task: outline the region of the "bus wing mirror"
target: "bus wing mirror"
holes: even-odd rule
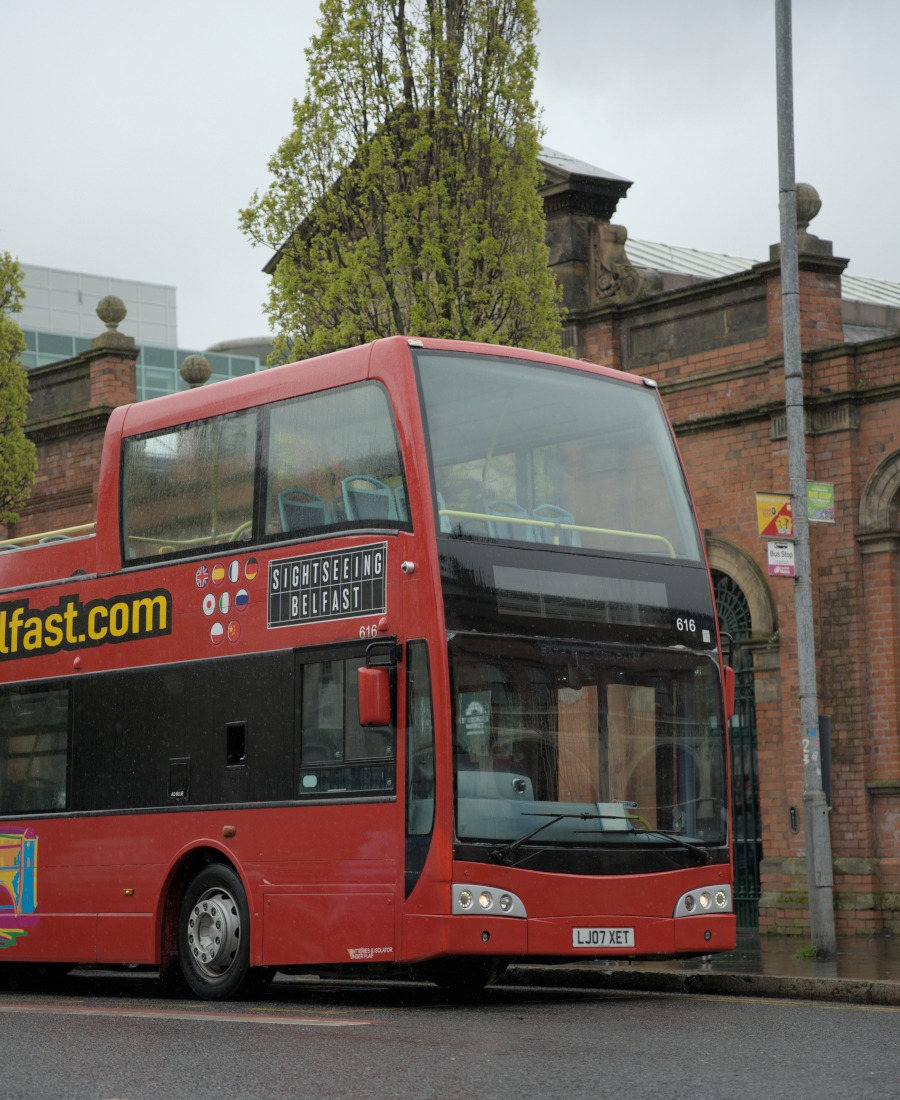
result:
[[[733,635],[720,627],[720,635],[722,655],[726,665],[732,665],[734,659],[735,641]]]
[[[394,639],[385,639],[373,642],[366,647],[365,662],[366,667],[376,667],[383,666],[393,668],[401,661],[402,651],[400,644]]]
[[[358,675],[359,722],[361,726],[389,726],[391,722],[391,697],[390,670],[388,666],[378,666],[374,667],[359,667]]]
[[[734,715],[735,709],[735,670],[729,665],[723,665],[723,689],[725,713],[726,721],[730,721]]]

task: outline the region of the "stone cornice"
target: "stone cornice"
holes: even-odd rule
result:
[[[865,389],[816,395],[805,399],[806,435],[816,435],[858,429],[858,407],[892,398],[900,398],[900,379],[898,382]],[[728,426],[770,418],[772,422],[772,439],[782,438],[786,435],[784,402],[778,401],[672,422],[677,434],[685,434],[717,430]],[[662,397],[670,394],[704,388],[721,383],[762,374],[772,369],[780,369],[780,360],[764,360],[743,366],[704,374],[673,382],[657,381]]]
[[[841,275],[850,262],[848,258],[836,257],[831,254],[818,254],[814,252],[801,252],[798,257],[798,264],[800,273],[809,272]],[[780,259],[775,258],[757,264],[750,270],[766,276],[774,275],[780,279],[781,271]]]
[[[26,436],[36,444],[56,441],[72,437],[104,432],[108,421],[113,411],[113,406],[102,406],[97,408],[87,409],[74,415],[27,425]]]
[[[545,217],[549,218],[563,214],[584,214],[594,216],[608,223],[614,216],[618,201],[622,197],[621,192],[611,193],[609,188],[598,184],[579,183],[575,189],[568,184],[564,189],[543,193]]]
[[[655,291],[634,302],[618,304],[604,304],[580,311],[570,310],[569,319],[584,324],[616,317],[623,319],[635,313],[645,320],[655,311],[671,307],[683,308],[687,302],[719,297],[751,287],[764,294],[767,280],[774,278],[780,279],[780,263],[762,262],[746,270],[712,279],[702,279],[684,286],[662,291]],[[841,258],[804,255],[800,257],[800,270],[840,275],[849,261]],[[836,343],[833,347],[839,352],[851,345]],[[817,353],[804,351],[804,357]]]
[[[833,343],[818,348],[804,349],[803,354],[803,362],[817,363],[833,359],[848,358],[856,358],[870,355],[874,350],[889,349],[900,345],[900,332],[876,337],[870,340],[858,341],[851,343]]]
[[[780,366],[780,359],[767,358],[737,365],[684,378],[677,378],[672,380],[656,379],[659,390],[664,395],[705,388],[767,373]]]
[[[103,358],[122,360],[131,360],[136,361],[140,353],[140,348],[133,344],[124,346],[117,344],[100,344],[81,353],[79,358],[87,362],[92,362]]]
[[[720,298],[725,293],[751,287],[760,293],[764,293],[764,284],[760,279],[759,269],[771,265],[759,265],[748,270],[710,280],[708,279],[673,289],[653,292],[634,302],[619,304],[605,304],[579,311],[571,310],[567,319],[581,323],[595,322],[617,317],[621,319],[634,314],[646,320],[654,311],[682,305],[693,300],[700,301],[710,298]],[[625,248],[627,255],[627,241]]]
[[[866,530],[858,530],[854,536],[860,547],[860,552],[865,555],[879,553],[889,553],[896,552],[900,546],[900,529],[889,529],[876,531]]]
[[[732,426],[762,420],[769,420],[783,408],[783,404],[769,403],[767,404],[698,417],[680,421],[673,421],[673,427],[677,436],[719,430]]]
[[[88,349],[71,358],[56,361],[42,366],[30,368],[27,373],[30,387],[33,381],[37,383],[56,381],[60,376],[84,373],[84,369],[91,363],[99,359],[136,360],[141,352],[138,347],[115,348],[101,347]]]

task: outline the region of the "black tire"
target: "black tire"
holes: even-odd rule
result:
[[[178,946],[180,967],[186,983],[197,996],[206,1000],[224,1000],[238,997],[246,989],[255,993],[262,978],[272,979],[267,969],[261,972],[249,966],[249,910],[244,890],[238,876],[229,866],[222,864],[209,864],[192,879],[183,897],[178,924]]]
[[[428,979],[452,996],[458,998],[474,997],[486,987],[499,979],[507,971],[509,964],[508,960],[500,958],[479,956],[477,957],[458,957],[438,959],[428,965],[426,972]]]
[[[249,974],[242,986],[240,995],[243,1000],[258,999],[266,994],[277,972],[277,968],[267,967],[254,967],[250,969]]]

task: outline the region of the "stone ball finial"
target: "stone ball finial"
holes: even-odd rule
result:
[[[796,183],[796,203],[798,228],[803,232],[807,230],[810,222],[817,216],[821,209],[822,203],[817,190],[811,185],[804,183]]]
[[[206,383],[212,375],[211,363],[202,355],[198,354],[191,354],[185,358],[180,367],[180,375],[191,388],[196,388]]]
[[[820,212],[822,203],[816,188],[809,184],[797,182],[795,186],[795,202],[797,229],[797,251],[799,256],[824,257],[833,257],[833,243],[829,240],[823,240],[809,232],[809,224]],[[770,246],[770,261],[779,261],[781,254],[781,243]]]
[[[124,319],[127,314],[127,310],[122,299],[114,295],[107,295],[100,300],[96,308],[96,312],[101,321],[106,324],[108,331],[115,332],[118,326]]]
[[[118,325],[126,318],[127,310],[122,299],[114,295],[107,295],[100,300],[96,307],[96,312],[101,321],[106,325],[105,331],[91,341],[92,348],[110,351],[120,351],[131,350],[135,348],[135,342],[134,338],[118,331]]]

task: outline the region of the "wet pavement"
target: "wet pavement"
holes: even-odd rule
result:
[[[810,942],[798,936],[767,936],[739,932],[737,950],[701,959],[681,960],[673,962],[631,964],[645,968],[660,968],[687,971],[699,970],[704,971],[801,977],[885,980],[900,982],[900,937],[871,936],[840,938],[834,957],[809,957]]]
[[[792,936],[768,936],[750,932],[739,933],[736,951],[687,960],[618,962],[608,960],[551,967],[523,965],[513,967],[501,981],[505,984],[545,984],[586,988],[803,998],[871,1004],[900,1005],[900,937],[871,936],[839,938],[834,956],[825,957],[812,954],[808,940]]]

